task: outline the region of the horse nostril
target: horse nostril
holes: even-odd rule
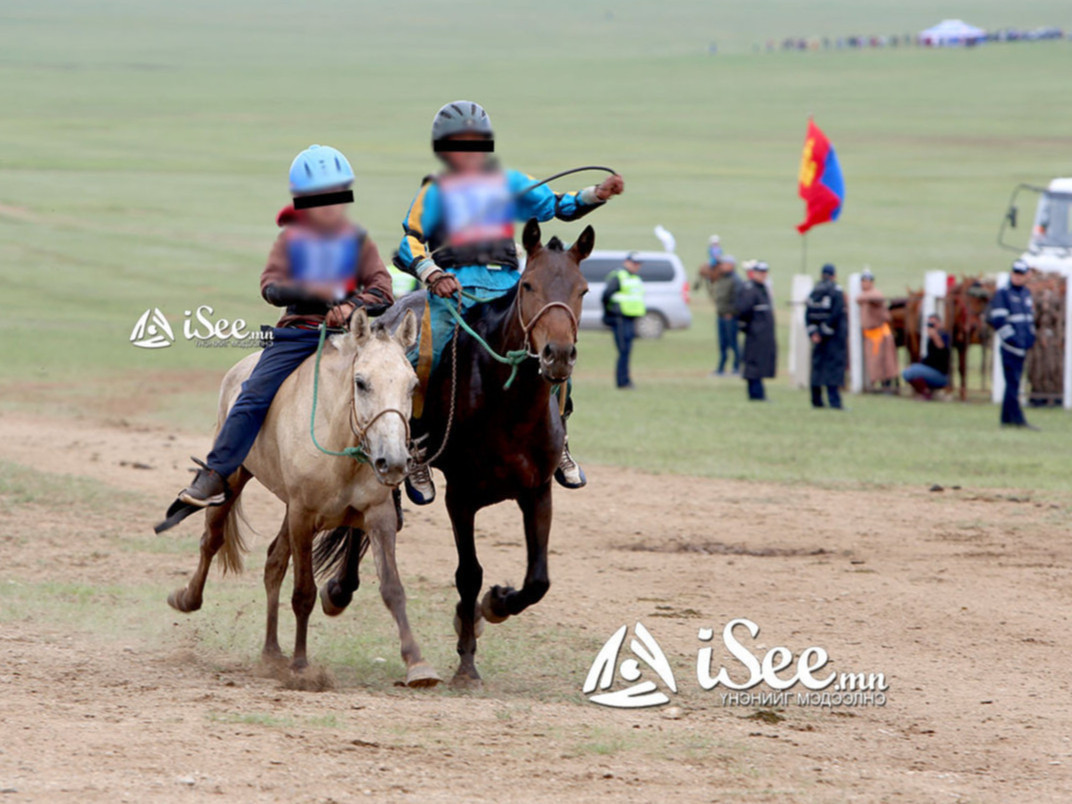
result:
[[[576,346],[572,346],[570,350],[570,354],[569,358],[571,362],[576,360],[577,356],[577,351]]]
[[[377,471],[381,473],[385,472],[388,468],[389,465],[387,460],[383,457],[375,458],[374,466]]]
[[[550,343],[545,345],[542,351],[544,360],[549,360],[553,359],[553,351],[552,347]]]

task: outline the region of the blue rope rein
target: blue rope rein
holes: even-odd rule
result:
[[[501,355],[494,350],[481,335],[476,332],[465,320],[463,315],[455,306],[447,304],[447,309],[457,325],[473,338],[486,352],[491,358],[500,363],[511,367],[510,375],[504,384],[504,389],[509,389],[516,378],[520,365],[531,356],[526,348],[507,351],[505,355]],[[462,296],[478,303],[492,301],[495,297],[480,297],[461,289]]]

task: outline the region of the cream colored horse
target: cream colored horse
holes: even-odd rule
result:
[[[371,327],[364,310],[357,310],[348,333],[331,336],[325,344],[321,362],[315,427],[316,439],[324,448],[340,452],[347,447],[361,447],[368,462],[325,454],[316,448],[310,435],[316,358],[309,358],[281,385],[254,445],[240,469],[229,480],[232,493],[226,504],[207,509],[199,565],[188,585],[173,592],[167,601],[177,610],[188,612],[200,609],[207,573],[214,555],[221,550],[224,569],[241,570],[240,495],[245,484],[254,476],[288,506],[280,532],[269,547],[264,577],[267,594],[267,627],[263,655],[268,662],[283,660],[277,634],[280,587],[292,557],[295,577],[292,605],[298,623],[291,669],[299,671],[307,666],[306,643],[308,620],[317,598],[312,555],[315,534],[343,527],[363,530],[374,553],[382,598],[397,623],[410,686],[432,686],[440,680],[433,667],[425,662],[407,621],[405,595],[395,560],[395,540],[398,526],[392,492],[405,477],[410,456],[408,423],[417,378],[404,353],[416,341],[417,325],[411,311],[393,334]],[[250,355],[233,367],[224,378],[220,394],[219,423],[223,421],[260,355]],[[320,592],[325,613],[336,616],[344,609],[352,592],[334,579]],[[339,575],[344,581],[360,556],[361,545],[352,538]]]

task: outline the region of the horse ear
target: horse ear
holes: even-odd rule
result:
[[[418,335],[418,328],[416,316],[413,310],[409,308],[404,315],[401,323],[395,333],[395,338],[403,348],[407,351],[416,344]]]
[[[595,237],[594,230],[590,224],[582,232],[570,250],[578,263],[587,258],[591,253],[594,247],[594,243]]]
[[[541,246],[541,232],[537,218],[530,218],[525,225],[523,232],[522,242],[527,254],[531,255]]]
[[[362,307],[358,307],[352,315],[350,321],[350,332],[358,342],[364,341],[370,335],[370,326],[368,316],[366,310]]]

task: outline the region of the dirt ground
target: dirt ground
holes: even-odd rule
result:
[[[484,644],[507,628],[521,646],[515,664],[558,695],[505,693],[509,667],[485,672],[485,690],[474,694],[342,684],[323,692],[296,692],[262,671],[246,643],[220,653],[174,633],[212,612],[181,615],[167,608],[163,598],[194,569],[190,552],[115,549],[116,539],[196,543],[194,519],[167,535],[151,538],[151,525],[187,477],[188,455],[205,453],[205,436],[93,419],[70,420],[11,413],[0,416],[0,460],[59,478],[57,499],[0,497],[0,606],[21,606],[0,614],[0,800],[237,800],[261,801],[456,800],[815,801],[1067,801],[1072,787],[1072,673],[1067,638],[1072,602],[1068,499],[1018,492],[909,488],[847,490],[648,475],[618,468],[588,466],[590,486],[581,492],[556,492],[550,594],[517,622],[487,627]],[[761,627],[754,648],[823,646],[837,671],[882,672],[889,683],[885,707],[723,706],[719,690],[700,691],[695,670],[699,628],[715,629],[715,657],[738,679],[744,672],[718,640],[725,623],[746,616]],[[667,653],[679,691],[666,708],[613,710],[586,702],[579,687],[593,658],[616,628],[642,621]],[[158,618],[160,633],[87,628],[82,621],[28,616],[20,584],[43,596],[55,584],[76,582],[107,590],[145,583],[160,589],[144,617]],[[404,582],[448,588],[454,572],[453,548],[441,504],[412,512],[398,548]],[[523,575],[523,549],[516,510],[501,505],[480,517],[486,583]],[[525,644],[531,633],[563,629],[581,640],[586,650],[556,664],[543,644]],[[64,476],[94,478],[117,495],[93,506],[63,502],[63,489],[79,483]],[[280,505],[257,488],[249,516],[264,534],[279,517]],[[211,576],[207,596],[228,583],[260,588],[256,571],[236,579]],[[449,679],[451,650],[436,644],[438,672]],[[363,585],[359,604],[380,605]]]

